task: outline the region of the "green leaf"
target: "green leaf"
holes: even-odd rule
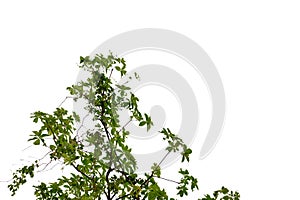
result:
[[[146,123],[146,121],[141,121],[139,124],[139,126],[144,126]]]
[[[84,57],[80,56],[80,64],[84,62],[85,61]]]
[[[35,140],[33,144],[35,145],[39,145],[40,144],[40,140],[38,139],[36,140]]]
[[[50,148],[52,151],[56,148],[55,145],[50,145]]]
[[[117,71],[120,71],[122,69],[118,66],[115,67]]]

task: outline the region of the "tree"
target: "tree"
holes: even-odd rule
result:
[[[148,131],[153,124],[150,115],[139,112],[138,105],[139,99],[132,93],[126,83],[120,85],[113,77],[121,78],[127,75],[125,60],[110,53],[108,56],[98,55],[92,58],[88,57],[80,57],[79,67],[90,74],[87,78],[67,88],[73,101],[83,100],[86,104],[85,108],[92,117],[95,124],[94,128],[86,130],[83,134],[78,134],[85,120],[75,112],[70,113],[60,105],[52,114],[39,111],[32,113],[31,117],[34,123],[38,123],[40,128],[32,132],[28,141],[47,149],[47,154],[30,165],[24,166],[14,172],[12,181],[8,186],[13,196],[22,184],[26,183],[28,176],[32,178],[43,166],[42,161],[46,159],[48,163],[58,162],[62,165],[72,167],[73,173],[60,177],[57,181],[48,183],[43,182],[34,186],[36,199],[40,200],[47,199],[61,199],[65,200],[78,199],[86,200],[103,199],[111,200],[144,199],[155,200],[153,199],[172,200],[176,199],[168,196],[167,191],[156,182],[159,178],[174,182],[177,190],[177,197],[188,196],[189,191],[198,190],[198,183],[196,178],[190,174],[188,170],[180,168],[178,172],[179,180],[166,179],[161,176],[161,164],[170,153],[179,152],[181,157],[181,162],[189,162],[192,151],[181,139],[168,128],[163,128],[160,132],[162,139],[168,144],[165,155],[159,163],[153,163],[151,171],[142,175],[136,173],[137,165],[130,148],[125,142],[130,133],[125,128],[130,121],[136,121],[140,127],[146,127]],[[212,200],[216,199],[237,200],[241,197],[238,192],[233,192],[224,187],[220,189],[214,192],[212,196],[206,195],[198,200]],[[120,124],[118,111],[126,109],[130,114],[127,124]],[[140,79],[136,73],[131,79]],[[93,147],[92,151],[87,150],[86,146]]]

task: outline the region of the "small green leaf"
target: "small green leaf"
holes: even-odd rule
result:
[[[37,123],[38,122],[38,118],[36,116],[33,120],[34,123]]]
[[[39,145],[40,144],[40,140],[38,139],[36,140],[35,140],[33,144],[35,145]]]
[[[146,123],[146,121],[141,121],[139,124],[139,126],[144,126]]]
[[[50,148],[52,151],[56,148],[55,145],[50,145]]]
[[[84,62],[85,58],[84,60],[84,57],[80,56],[80,64]]]

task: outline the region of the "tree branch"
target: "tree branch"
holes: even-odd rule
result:
[[[156,167],[155,170],[154,168],[151,174],[140,186],[141,187],[148,183],[150,179],[154,176],[154,172],[155,172],[157,168],[158,170],[158,168],[171,152],[172,151],[168,151],[168,152],[162,159]]]
[[[156,176],[152,176],[156,178],[157,178],[171,182],[175,183],[180,184],[180,182],[169,179],[161,177]]]
[[[106,174],[107,191],[107,199],[110,200],[111,200],[111,193],[110,186],[109,175],[113,170],[110,166]]]
[[[82,171],[76,166],[72,163],[71,162],[71,166],[77,170],[75,171],[77,171],[90,180],[94,180],[92,178],[87,175],[87,174]]]
[[[58,107],[61,107],[62,105],[67,99],[72,98],[73,99],[75,97],[71,96],[66,96],[64,100],[60,103]]]

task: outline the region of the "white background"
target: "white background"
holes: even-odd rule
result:
[[[179,32],[196,41],[209,55],[216,65],[224,84],[227,103],[226,120],[222,136],[213,152],[205,160],[198,160],[198,152],[195,153],[189,167],[198,178],[200,183],[200,194],[208,193],[224,185],[241,193],[243,200],[264,199],[297,199],[299,189],[300,169],[299,154],[300,150],[299,123],[300,107],[299,78],[300,27],[300,15],[298,1],[285,0],[279,1],[256,0],[248,1],[234,0],[220,1],[160,1],[156,0],[146,1],[133,0],[129,1],[28,1],[1,1],[0,6],[0,81],[1,99],[0,110],[1,136],[0,145],[1,159],[0,180],[4,181],[10,178],[11,171],[19,161],[27,144],[28,135],[34,127],[29,117],[30,112],[41,110],[51,112],[66,95],[65,87],[73,83],[78,73],[76,64],[80,55],[88,55],[102,42],[117,34],[137,28],[163,28]],[[14,198],[10,197],[5,182],[0,182],[0,199],[34,199],[30,185],[23,187]]]

